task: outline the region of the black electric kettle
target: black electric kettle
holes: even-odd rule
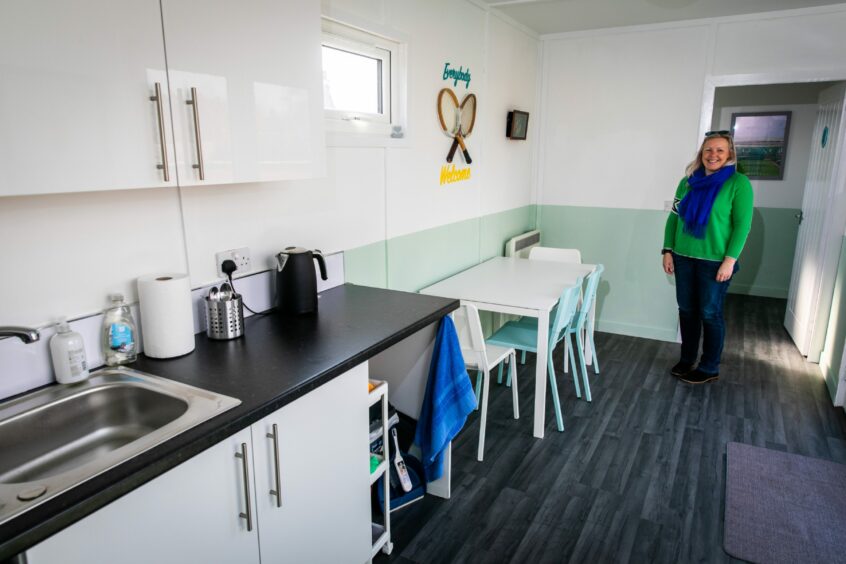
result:
[[[284,314],[291,314],[296,315],[312,313],[317,311],[317,285],[313,259],[318,263],[322,279],[327,281],[326,267],[324,257],[319,250],[309,250],[298,247],[288,247],[276,255],[278,266],[276,281],[276,293],[280,312]]]

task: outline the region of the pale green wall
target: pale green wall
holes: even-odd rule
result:
[[[597,294],[597,330],[675,342],[677,333],[677,309],[673,279],[662,272],[660,252],[666,215],[664,211],[544,205],[540,209],[539,228],[542,234],[542,245],[546,246],[581,249],[583,263],[602,263],[606,269]]]
[[[602,331],[674,341],[677,334],[677,311],[673,279],[662,272],[659,251],[663,241],[663,230],[667,215],[664,211],[564,206],[541,206],[539,225],[542,235],[542,245],[580,248],[585,263],[604,263],[606,270],[597,301],[597,328]],[[741,259],[741,269],[731,286],[731,292],[761,296],[787,298],[797,234],[796,215],[799,209],[757,208],[753,218],[753,226]]]
[[[379,241],[372,244],[344,251],[344,257],[345,281],[359,285],[382,288],[387,288],[387,268],[386,241]]]
[[[820,365],[833,401],[835,396],[839,372],[844,352],[844,343],[846,343],[846,237],[842,242],[839,262],[825,344],[821,358]]]
[[[798,230],[798,223],[796,217],[800,210],[785,208],[755,208],[752,227],[740,260],[741,269],[734,278],[729,291],[734,293],[787,299]]]
[[[660,255],[666,211],[532,205],[425,230],[345,251],[345,275],[348,282],[413,292],[494,256],[501,256],[507,239],[538,226],[542,233],[542,245],[580,248],[584,262],[605,264],[606,269],[597,297],[597,328],[601,331],[671,341],[676,341],[677,321],[674,280],[662,272]],[[741,260],[742,268],[732,285],[733,292],[774,297],[787,297],[797,230],[794,209],[757,208],[753,220],[753,227]]]
[[[345,278],[350,283],[408,291],[416,291],[489,258],[503,255],[505,242],[513,236],[535,228],[537,206],[531,205],[425,230],[345,251]]]

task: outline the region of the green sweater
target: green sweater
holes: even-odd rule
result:
[[[683,221],[679,218],[677,210],[678,204],[690,190],[686,177],[681,180],[676,191],[672,210],[666,222],[664,240],[664,247],[684,256],[706,260],[721,261],[726,257],[738,258],[743,248],[751,227],[753,211],[753,190],[747,177],[740,173],[734,173],[723,185],[715,199],[703,239],[698,239],[683,231]]]

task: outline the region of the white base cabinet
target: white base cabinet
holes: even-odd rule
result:
[[[325,564],[361,564],[370,558],[370,525],[367,363],[363,363],[121,498],[27,551],[29,564],[122,563],[130,564],[204,562],[243,564],[266,562]],[[246,473],[243,458],[237,456],[246,448]],[[272,492],[281,491],[281,505]]]
[[[251,444],[250,429],[245,429],[101,509],[29,550],[26,557],[29,564],[71,564],[112,563],[133,564],[203,562],[257,563],[259,556],[257,528],[247,532],[246,520],[238,517],[246,508],[245,489],[241,460],[234,456],[244,443]],[[247,484],[254,500],[255,494],[251,479]]]
[[[324,385],[253,425],[258,520],[260,524],[261,562],[284,562],[319,564],[364,563],[370,558],[369,438],[367,367],[365,363]],[[272,434],[274,424],[279,431],[279,460],[281,491],[281,507],[270,490],[276,490],[273,440],[266,435]]]

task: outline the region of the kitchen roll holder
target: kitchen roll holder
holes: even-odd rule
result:
[[[211,300],[207,297],[204,298],[206,311],[206,330],[208,338],[215,340],[227,340],[241,337],[244,333],[243,301],[240,294],[233,294],[230,299],[220,300]]]

